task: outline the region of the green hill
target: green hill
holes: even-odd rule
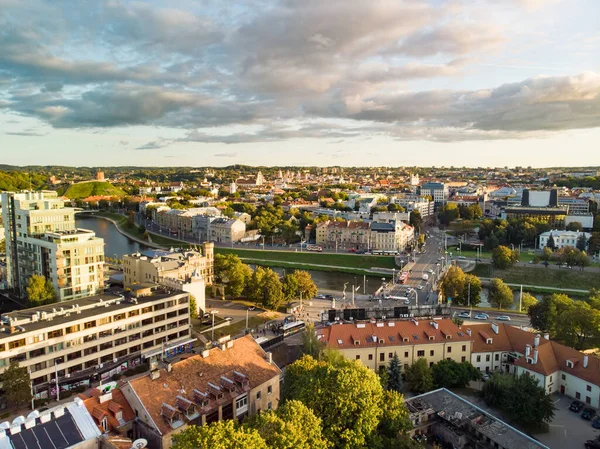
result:
[[[127,195],[124,191],[107,182],[90,181],[92,182],[86,182],[70,185],[64,194],[64,195],[71,199],[82,199],[91,196],[112,196],[121,197]]]

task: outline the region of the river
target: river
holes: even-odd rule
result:
[[[105,256],[113,258],[117,255],[118,259],[124,255],[145,250],[149,248],[140,244],[119,233],[116,228],[111,222],[102,219],[85,217],[75,219],[77,227],[91,230],[95,232],[97,236],[103,238],[105,242]],[[342,291],[344,283],[348,283],[347,290],[349,295],[353,285],[361,285],[357,293],[362,294],[366,287],[366,294],[372,294],[380,287],[382,282],[380,277],[374,276],[367,276],[366,278],[345,273],[318,271],[309,271],[315,283],[320,290],[329,291]],[[280,274],[284,274],[285,268],[272,268]]]

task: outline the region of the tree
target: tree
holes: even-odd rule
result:
[[[312,411],[301,402],[296,400],[290,400],[276,411],[268,411],[252,418],[248,421],[247,426],[257,430],[270,449],[326,449],[332,447],[332,443],[325,438],[322,433],[322,421]]]
[[[238,256],[234,254],[215,254],[214,266],[215,276],[219,282],[225,283],[225,293],[233,297],[238,297],[242,295],[247,286],[249,280],[252,275],[252,270],[248,265],[244,264]]]
[[[314,328],[314,324],[310,323],[306,325],[306,330],[303,334],[303,353],[312,357],[320,361],[325,346],[324,342],[318,338]]]
[[[296,298],[298,298],[299,294],[299,287],[297,277],[292,273],[287,273],[282,279],[282,290],[286,300],[290,301]]]
[[[481,281],[477,276],[470,274],[466,274],[465,278],[465,282],[462,294],[458,297],[459,301],[458,304],[464,305],[468,305],[477,306],[480,302],[480,297],[482,289],[482,285]]]
[[[400,392],[402,391],[403,383],[401,370],[401,366],[399,358],[396,352],[395,352],[393,357],[389,364],[387,372],[388,374],[387,384],[386,388],[393,391]]]
[[[491,282],[489,290],[489,302],[499,308],[506,308],[512,304],[514,300],[513,292],[502,280],[498,278],[493,278]]]
[[[2,375],[3,390],[4,390],[7,400],[14,405],[20,405],[31,400],[32,397],[31,392],[30,377],[26,367],[20,367],[19,362],[17,361],[13,361]]]
[[[495,268],[502,269],[506,269],[514,265],[517,259],[517,253],[509,248],[501,245],[493,249],[492,254],[492,262]]]
[[[189,303],[190,311],[190,317],[193,318],[198,318],[198,308],[196,300],[194,296],[190,295]]]
[[[412,428],[412,424],[410,420],[408,411],[404,402],[403,395],[394,390],[388,390],[383,392],[382,405],[384,409],[382,417],[378,426],[377,433],[384,441],[383,447],[390,447],[390,443],[384,443],[388,440],[392,440],[397,439],[403,435]],[[370,444],[368,447],[375,446]]]
[[[279,275],[270,268],[257,267],[252,275],[248,284],[248,298],[255,302],[260,303],[268,309],[275,310],[284,302],[284,296],[282,288],[282,284],[279,279]]]
[[[333,443],[335,448],[344,449],[364,447],[367,439],[377,428],[383,413],[383,390],[374,372],[360,363],[344,359],[336,359],[335,364],[326,360],[318,361],[309,356],[304,356],[287,367],[282,389],[282,396],[286,401],[297,400],[312,410],[315,415],[323,421],[323,436]]]
[[[553,251],[556,250],[556,244],[554,238],[552,234],[550,234],[550,235],[547,242],[546,247]]]
[[[442,360],[432,366],[431,371],[434,383],[437,388],[462,388],[468,385],[472,381],[480,379],[481,374],[470,362],[464,362],[460,363],[453,360]]]
[[[546,262],[548,262],[552,259],[553,253],[552,249],[547,246],[542,251],[541,259]]]
[[[403,207],[399,205],[394,203],[390,203],[387,207],[388,211],[393,212],[404,212],[404,208]]]
[[[29,302],[32,307],[45,304],[49,304],[57,301],[56,293],[51,282],[43,276],[39,275],[32,275],[28,282],[27,291]]]
[[[301,293],[304,299],[309,299],[314,297],[317,293],[318,289],[311,276],[308,271],[300,270],[295,270],[293,274],[296,279],[298,287],[298,293]]]
[[[573,300],[565,294],[554,294],[544,297],[543,299],[530,307],[528,313],[532,326],[538,330],[551,333],[554,336],[556,332],[556,325],[557,317],[565,312],[573,306]]]
[[[567,345],[580,350],[584,349],[585,341],[589,338],[600,335],[600,310],[593,309],[588,303],[581,301],[574,301],[572,305],[556,317],[554,328],[555,338],[563,342]]]
[[[448,203],[443,206],[438,213],[438,218],[440,222],[445,225],[449,225],[453,221],[459,218],[459,213],[458,206],[454,203]]]
[[[414,210],[410,212],[409,224],[417,231],[420,232],[422,226],[423,220],[421,216],[421,214],[419,210]]]
[[[423,358],[420,358],[410,366],[406,371],[405,375],[408,386],[411,391],[417,393],[424,393],[433,389],[434,384],[431,370],[428,365],[427,359]]]
[[[451,265],[448,269],[443,279],[442,283],[441,288],[443,295],[446,299],[451,298],[454,300],[461,300],[459,299],[462,295],[465,287],[466,280],[466,276],[462,269],[455,265]]]
[[[528,312],[530,308],[538,303],[537,299],[531,294],[526,292],[522,294],[521,303],[521,310],[525,312]]]
[[[568,231],[577,231],[582,232],[583,230],[583,228],[582,223],[578,222],[572,222],[568,224],[567,224],[565,229]]]
[[[600,250],[600,232],[593,232],[590,237],[588,241],[588,252],[591,254],[597,254]]]
[[[190,426],[178,434],[173,435],[173,449],[270,449],[256,429],[238,425],[234,420],[225,420],[202,426]]]

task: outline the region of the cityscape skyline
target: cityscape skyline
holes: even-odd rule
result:
[[[259,165],[282,166],[581,166],[600,165],[600,69],[599,4],[583,0],[487,0],[469,1],[413,0],[402,2],[329,1],[243,2],[180,2],[175,9],[168,1],[127,2],[101,1],[84,10],[74,10],[65,2],[0,0],[0,140],[5,164],[23,165],[124,166],[179,166],[181,160],[195,166]]]

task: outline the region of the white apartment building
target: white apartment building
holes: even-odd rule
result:
[[[549,239],[551,235],[552,235],[556,248],[560,249],[567,246],[576,247],[577,242],[581,235],[584,235],[587,241],[591,237],[590,233],[575,231],[556,230],[552,230],[540,234],[539,241],[539,249],[544,249],[547,245]]]
[[[0,341],[0,375],[15,360],[30,371],[35,398],[45,398],[56,395],[57,377],[61,390],[68,390],[79,385],[89,385],[92,379],[107,380],[115,374],[162,355],[168,357],[191,348],[189,305],[189,294],[182,292],[173,292],[157,285],[134,288],[131,293],[107,294],[7,313],[1,316]]]
[[[535,334],[507,324],[486,323],[469,325],[466,330],[473,340],[473,348],[470,362],[481,371],[490,372],[498,370],[508,373],[519,375],[526,373],[536,378],[548,395],[557,392],[582,401],[596,408],[600,407],[600,358],[586,354],[550,340],[548,334]]]
[[[226,243],[239,242],[244,237],[246,230],[246,225],[240,220],[221,217],[222,218],[217,218],[211,221],[209,225],[209,232],[208,239],[215,242]]]
[[[2,216],[5,226],[8,284],[20,297],[25,297],[27,284],[32,275],[42,275],[51,281],[60,301],[96,294],[103,290],[104,240],[97,237],[93,231],[75,228],[75,208],[64,208],[64,202],[57,198],[56,192],[50,191],[16,193],[8,192],[2,193]]]
[[[432,196],[433,200],[436,205],[444,204],[448,197],[449,192],[448,188],[445,184],[437,182],[429,182],[421,185],[419,191],[420,195],[425,196]]]
[[[370,225],[370,233],[371,249],[373,250],[402,252],[406,249],[407,245],[414,240],[414,228],[400,221],[392,221],[388,222],[372,222]]]

